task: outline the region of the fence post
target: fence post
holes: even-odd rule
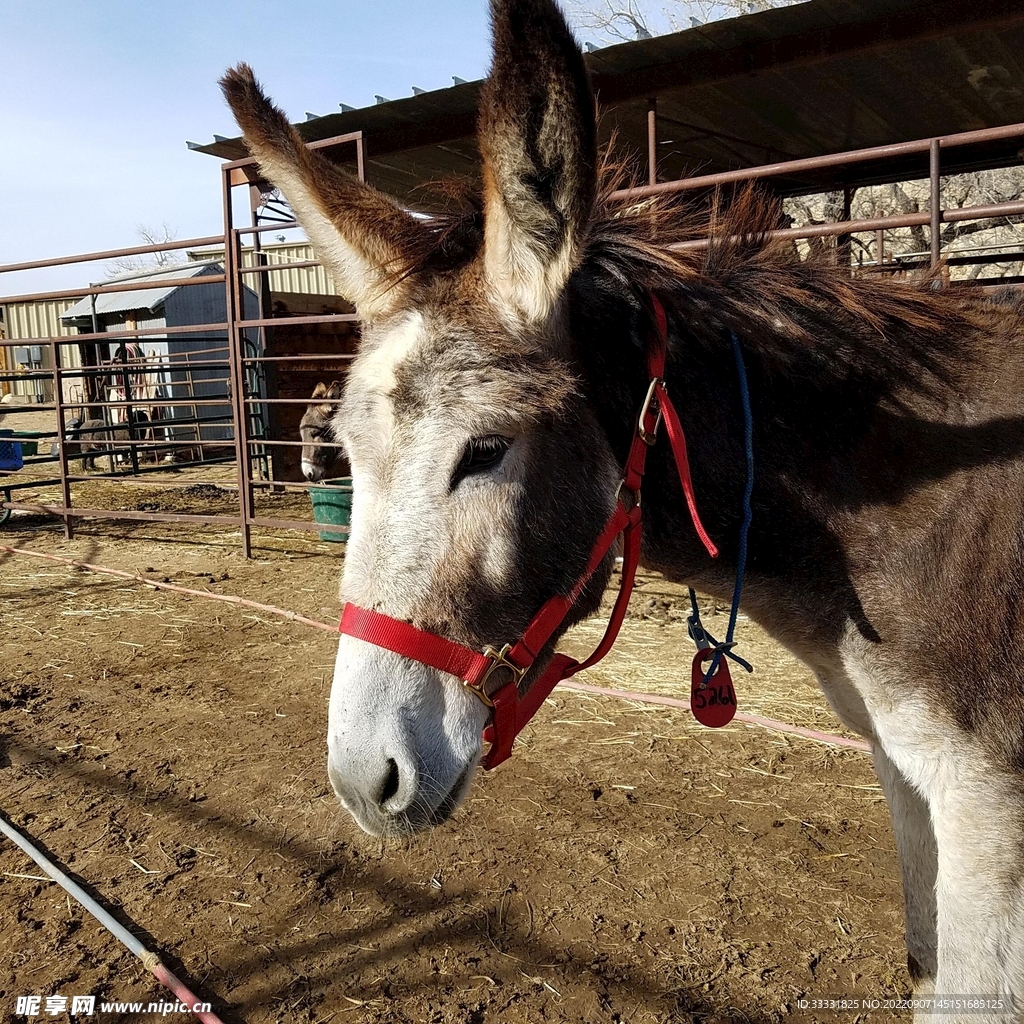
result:
[[[229,378],[231,385],[232,410],[239,494],[239,513],[244,558],[251,558],[251,524],[248,461],[247,426],[244,366],[242,362],[238,323],[239,319],[235,238],[232,205],[232,170],[222,168],[223,215],[224,219],[224,255],[226,314],[229,356]]]
[[[137,441],[134,425],[134,412],[132,401],[130,376],[128,368],[128,359],[127,348],[129,343],[126,338],[120,342],[119,347],[122,367],[121,374],[124,396],[132,474],[137,477],[139,471]],[[111,431],[111,442],[112,448],[116,445],[113,428]],[[115,456],[111,455],[112,464],[111,468],[113,473],[113,460]]]
[[[647,124],[648,152],[648,183],[655,186],[658,181],[658,157],[657,153],[658,139],[657,110],[657,98],[652,97],[648,99]]]
[[[838,265],[847,275],[852,275],[851,255],[852,251],[852,237],[848,234],[837,235],[837,251],[836,256]],[[851,220],[852,202],[852,188],[846,184],[843,189],[843,205],[842,220],[847,221]]]
[[[62,497],[62,515],[64,523],[65,538],[69,540],[73,538],[72,519],[70,515],[71,499],[67,454],[65,444],[64,407],[62,385],[62,369],[59,342],[51,342],[54,371],[54,401],[56,413],[56,421]]]
[[[940,141],[937,137],[930,141],[929,154],[930,182],[930,265],[933,270],[939,265],[941,255],[941,240],[940,227],[942,216],[940,189]]]
[[[362,182],[366,182],[366,173],[367,155],[365,134],[359,132],[359,136],[356,140],[357,174],[358,179]]]

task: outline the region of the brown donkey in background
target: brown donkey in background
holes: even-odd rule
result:
[[[478,649],[516,639],[544,600],[572,588],[610,511],[647,383],[644,362],[652,290],[668,310],[670,334],[666,381],[689,438],[692,472],[705,523],[723,552],[712,562],[693,533],[667,445],[652,448],[643,496],[646,565],[726,599],[732,590],[744,474],[743,426],[730,334],[740,339],[752,391],[756,479],[744,608],[813,669],[842,721],[868,738],[892,814],[904,882],[910,971],[918,991],[1024,997],[1024,671],[1015,658],[1024,637],[1024,340],[1018,304],[849,276],[836,267],[798,260],[764,240],[778,213],[748,192],[718,216],[710,246],[697,251],[671,247],[697,230],[677,207],[615,205],[597,164],[593,97],[579,50],[552,0],[493,0],[494,64],[483,93],[479,128],[484,187],[478,206],[459,216],[421,220],[307,149],[243,64],[224,78],[226,96],[264,173],[284,193],[326,266],[364,319],[363,341],[332,425],[353,467],[354,510],[342,584],[343,598]],[[480,757],[487,709],[454,677],[350,636],[341,637],[331,702],[327,770],[339,797],[364,830],[388,834],[431,827],[448,817],[467,792]],[[572,611],[575,621],[595,610],[612,565],[609,557]],[[986,1019],[958,1011],[944,1020]]]
[[[324,479],[340,453],[340,448],[336,443],[333,427],[333,418],[338,408],[337,402],[343,395],[343,385],[333,380],[329,387],[322,382],[316,383],[310,402],[300,421],[299,432],[303,445],[301,451],[301,469],[306,479],[314,483]]]

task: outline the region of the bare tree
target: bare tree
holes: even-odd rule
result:
[[[568,7],[571,20],[580,31],[594,36],[599,42],[614,43],[678,31],[708,22],[790,5],[800,0],[569,0]]]
[[[124,273],[138,272],[150,269],[156,269],[184,262],[184,257],[178,249],[167,249],[134,256],[121,257],[110,261],[106,268],[106,277],[114,277]],[[175,241],[178,233],[163,221],[159,229],[141,224],[137,225],[136,232],[143,245],[154,245],[167,244]]]

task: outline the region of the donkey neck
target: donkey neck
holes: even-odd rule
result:
[[[878,398],[864,395],[862,386],[850,381],[800,387],[798,372],[781,381],[768,372],[756,350],[743,347],[753,406],[755,477],[745,608],[780,639],[801,638],[790,646],[835,645],[850,621],[868,639],[878,638],[859,601],[837,523],[845,517],[840,491],[850,488],[857,441],[869,433]],[[703,328],[678,301],[670,307],[669,354],[666,381],[686,434],[692,475],[701,517],[721,552],[712,562],[694,532],[667,440],[662,437],[650,453],[643,488],[644,528],[643,562],[671,578],[728,600],[734,583],[745,469],[742,410],[737,371],[728,330]],[[642,304],[632,299],[592,293],[586,307],[571,314],[579,359],[582,383],[617,459],[623,461],[648,383],[644,347],[651,326]]]

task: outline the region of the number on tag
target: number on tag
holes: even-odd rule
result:
[[[712,649],[697,651],[692,664],[691,709],[697,721],[708,727],[717,728],[727,725],[732,719],[736,711],[737,703],[727,660],[723,655],[714,674],[704,686],[703,679],[708,666],[715,654]]]

